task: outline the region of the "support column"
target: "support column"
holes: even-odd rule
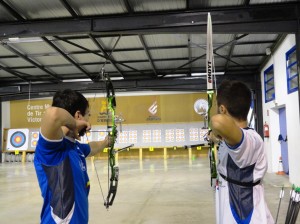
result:
[[[2,163],[2,151],[4,150],[3,147],[3,141],[2,134],[3,136],[2,127],[2,101],[0,96],[0,145],[1,149],[0,158],[0,163]]]
[[[298,82],[298,94],[299,108],[299,112],[300,110],[300,81],[299,77],[300,69],[300,19],[298,19],[298,22],[297,31],[295,35],[296,49],[297,62],[297,66],[298,78],[297,76]],[[299,114],[300,116],[300,113]]]

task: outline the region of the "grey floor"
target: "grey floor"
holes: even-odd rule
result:
[[[113,206],[107,211],[103,205],[103,200],[94,167],[90,159],[88,159],[88,171],[91,183],[91,189],[89,198],[90,204],[90,224],[100,223],[125,224],[168,224],[197,223],[206,224],[215,223],[215,217],[213,199],[213,195],[210,185],[209,165],[206,157],[200,157],[192,161],[186,158],[180,158],[164,160],[162,159],[146,159],[141,162],[137,159],[123,159],[119,161],[120,173],[120,177],[117,195]],[[0,223],[8,224],[28,224],[39,223],[39,219],[42,202],[33,164],[29,162],[26,163],[14,162],[8,163],[0,163]],[[278,221],[277,223],[284,223],[289,199],[288,195],[290,188],[287,176],[282,176],[274,174],[267,174],[264,181],[266,197],[268,205],[275,220],[279,202],[279,193],[282,186],[286,186],[285,191],[285,195],[281,203]],[[107,193],[107,165],[105,161],[96,159],[95,163],[104,193]],[[300,223],[299,217],[297,223]]]

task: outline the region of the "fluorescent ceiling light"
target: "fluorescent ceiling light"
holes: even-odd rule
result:
[[[12,38],[8,38],[8,42],[13,43],[26,43],[37,42],[41,42],[44,40],[39,37],[34,37],[24,38],[14,37],[10,37]]]
[[[206,73],[192,73],[191,76],[205,76],[208,74]],[[213,73],[211,74],[213,75],[224,75],[224,72],[215,72]]]
[[[164,77],[186,77],[186,74],[167,74],[169,75],[165,75]]]
[[[122,77],[110,77],[111,80],[124,80],[124,78]]]
[[[91,81],[91,79],[66,79],[68,80],[64,80],[62,81],[67,83],[68,82],[78,82]]]
[[[67,79],[65,80],[62,81],[66,83],[73,82],[80,82],[93,81],[90,79]],[[114,80],[122,80],[125,78],[121,77],[112,77],[109,79]],[[102,79],[98,80],[101,81],[101,80]]]

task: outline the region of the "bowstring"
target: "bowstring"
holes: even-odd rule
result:
[[[96,176],[97,177],[100,189],[103,199],[104,200],[105,200],[104,197],[103,189],[102,188],[101,183],[97,170],[94,159],[92,162],[95,170]],[[87,133],[85,133],[86,137],[86,138],[88,141],[89,142],[88,138]]]

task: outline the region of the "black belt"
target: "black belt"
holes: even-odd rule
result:
[[[248,187],[253,187],[259,184],[260,184],[261,180],[259,180],[255,182],[241,182],[236,180],[230,179],[232,178],[227,177],[224,175],[220,173],[219,173],[222,178],[228,182],[231,183],[241,186]]]

